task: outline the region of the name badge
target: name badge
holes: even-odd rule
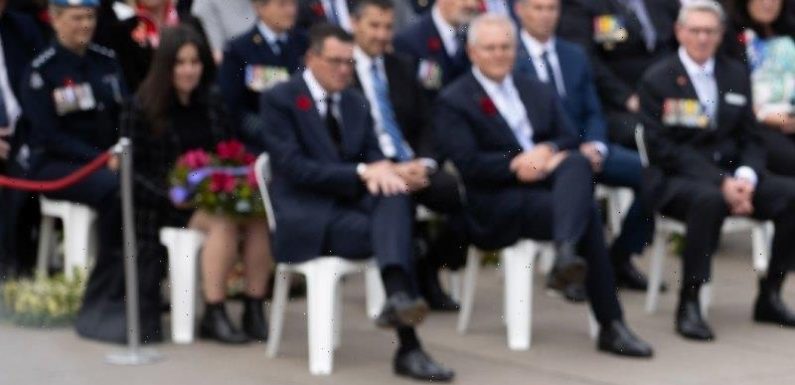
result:
[[[667,126],[680,126],[690,128],[705,129],[709,127],[709,118],[701,104],[697,99],[670,99],[665,99],[663,104],[662,119],[663,124]]]
[[[290,75],[286,68],[282,67],[259,65],[247,65],[245,71],[245,85],[251,90],[255,92],[262,92],[280,83],[288,80]]]
[[[443,73],[440,65],[436,61],[425,59],[421,59],[418,68],[418,80],[423,87],[430,90],[439,90],[442,86],[442,81]]]
[[[595,16],[593,22],[593,38],[596,43],[602,45],[609,50],[614,48],[616,44],[626,41],[628,37],[628,34],[625,23],[623,18],[619,16],[610,14]]]
[[[745,95],[729,92],[727,93],[726,93],[724,98],[726,103],[731,105],[740,106],[745,106],[747,102],[747,99]]]
[[[82,83],[80,84],[68,85],[60,88],[56,88],[53,92],[53,97],[57,115],[62,116],[71,113],[81,111],[89,111],[95,109],[97,104],[92,87],[89,83]]]

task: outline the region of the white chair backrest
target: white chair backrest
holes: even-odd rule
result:
[[[645,167],[649,167],[649,160],[648,155],[645,138],[645,130],[643,124],[637,123],[635,130],[635,138],[636,144],[642,165]]]
[[[258,156],[255,162],[255,175],[265,210],[270,231],[274,232],[276,228],[275,216],[268,190],[268,185],[272,178],[270,163],[270,158],[268,152],[264,152]]]

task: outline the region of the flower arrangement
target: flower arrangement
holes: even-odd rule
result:
[[[253,165],[256,157],[246,151],[242,143],[235,140],[219,142],[212,154],[200,149],[190,150],[181,156],[169,176],[170,189],[169,196],[172,202],[178,206],[190,205],[214,213],[239,217],[260,217],[266,215],[258,188]]]
[[[34,279],[28,279],[12,280],[4,283],[0,289],[2,293],[2,301],[0,301],[2,313],[14,323],[21,326],[42,328],[64,326],[71,324],[74,320],[80,307],[85,287],[81,271],[76,270],[74,278],[68,279],[62,274],[55,275],[50,277],[38,277]]]

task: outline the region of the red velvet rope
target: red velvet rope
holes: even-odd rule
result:
[[[73,173],[57,180],[51,181],[39,181],[18,179],[10,178],[0,175],[0,187],[7,187],[18,190],[22,190],[36,192],[48,192],[60,190],[73,185],[81,181],[91,174],[105,165],[111,156],[111,151],[106,151],[84,166]]]

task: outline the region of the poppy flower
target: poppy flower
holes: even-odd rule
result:
[[[491,117],[496,115],[498,111],[497,110],[496,106],[491,99],[487,97],[484,97],[480,99],[480,103],[479,103],[482,110],[487,116]]]
[[[296,106],[299,110],[304,111],[308,111],[312,106],[312,102],[310,98],[308,96],[304,95],[299,95],[296,100]]]

